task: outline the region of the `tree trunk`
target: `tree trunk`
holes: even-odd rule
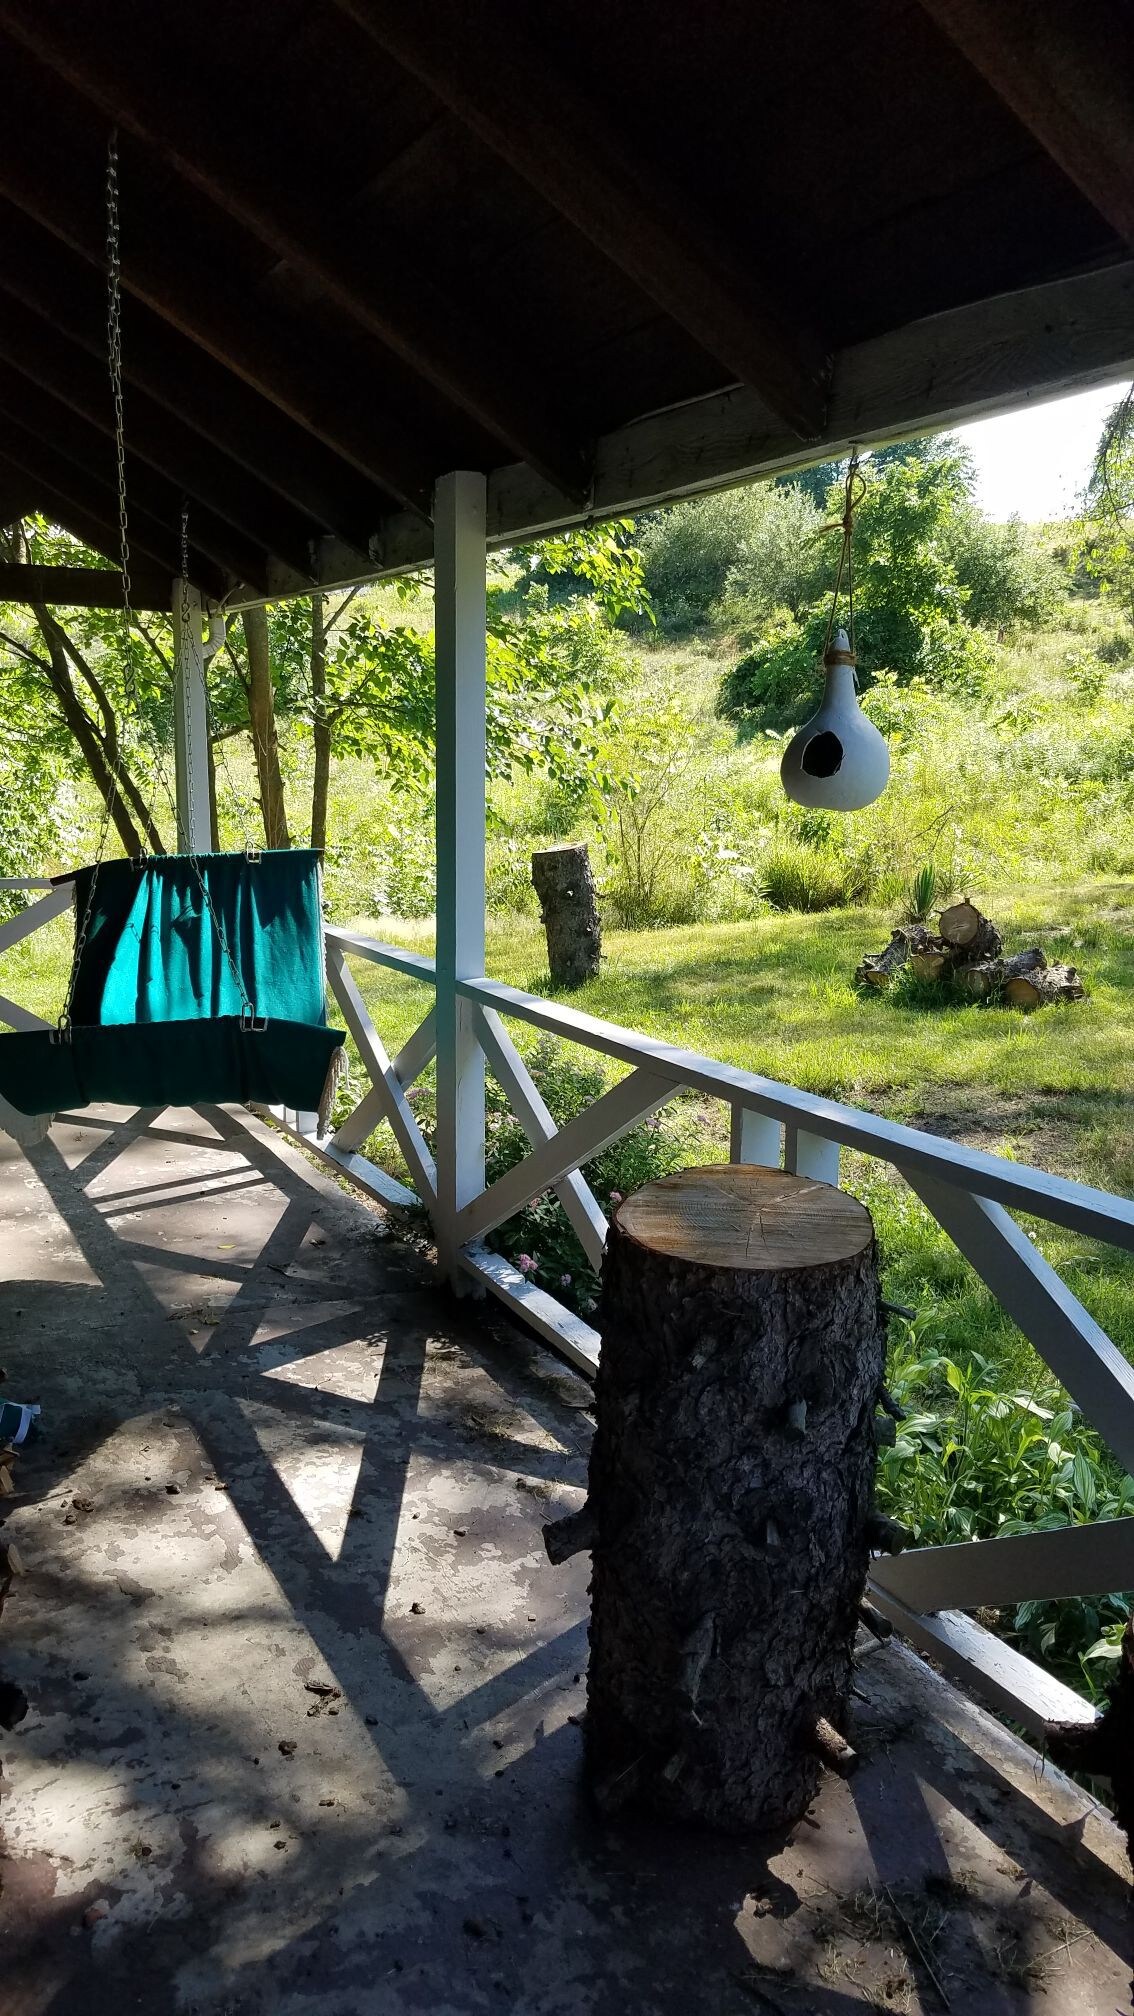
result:
[[[207,761],[207,773],[211,850],[215,853],[220,852],[219,814],[217,790],[216,761],[216,748],[215,739],[211,734],[206,737]]]
[[[331,743],[331,724],[326,711],[326,642],[322,596],[316,593],[312,598],[312,628],[310,658],[310,679],[312,699],[312,728],[314,763],[312,793],[310,843],[313,848],[325,849],[326,839]]]
[[[71,678],[65,649],[56,625],[47,610],[34,607],[33,611],[49,655],[48,680],[65,723],[77,743],[127,855],[134,856],[144,852],[143,837],[133,819],[124,793],[116,779],[99,733],[76,695]]]
[[[799,1819],[816,1790],[822,1752],[843,1715],[865,1577],[884,1342],[872,1222],[864,1207],[832,1187],[762,1167],[695,1169],[650,1185],[618,1207],[603,1269],[600,1362],[587,1510],[595,1528],[586,1752],[597,1799],[608,1810],[630,1802],[701,1824],[736,1830],[768,1828]]]
[[[946,978],[952,970],[954,954],[947,945],[943,945],[940,939],[928,935],[923,945],[910,956],[910,970],[918,980],[934,983]]]
[[[256,763],[266,846],[270,848],[287,848],[290,844],[284,790],[279,759],[266,611],[262,608],[252,608],[243,612],[242,618],[248,654],[248,703],[250,727]]]
[[[541,904],[541,916],[546,935],[550,976],[554,986],[574,987],[598,975],[601,958],[601,925],[587,845],[582,843],[558,846],[533,853],[531,863],[532,881]]]

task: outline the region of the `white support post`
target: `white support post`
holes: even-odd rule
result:
[[[208,770],[208,735],[203,640],[203,612],[200,591],[175,576],[172,587],[174,730],[178,846],[182,852],[207,853],[211,846]]]
[[[774,1117],[734,1104],[731,1109],[730,1160],[733,1164],[751,1164],[779,1168],[781,1160],[781,1125]]]
[[[436,898],[437,1184],[434,1223],[440,1264],[455,1287],[461,1287],[457,1217],[484,1189],[485,1148],[484,1059],[474,1032],[472,1004],[457,996],[456,981],[483,975],[485,957],[486,565],[486,481],[480,473],[458,471],[440,478],[434,500],[436,709]]]
[[[838,1187],[840,1168],[840,1147],[838,1142],[826,1137],[816,1135],[792,1125],[785,1127],[784,1167],[789,1172]]]

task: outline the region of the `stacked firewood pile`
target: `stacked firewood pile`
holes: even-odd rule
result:
[[[879,953],[866,956],[855,973],[856,984],[885,989],[906,966],[919,981],[957,986],[977,1000],[991,998],[1028,1010],[1053,1002],[1083,999],[1085,990],[1077,970],[1068,964],[1050,963],[1039,946],[1005,956],[1001,933],[967,898],[942,910],[936,935],[919,922],[896,927],[887,946]]]

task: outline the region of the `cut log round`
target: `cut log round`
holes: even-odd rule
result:
[[[941,947],[939,940],[928,939],[925,947],[910,954],[910,970],[918,980],[935,983],[943,979],[952,970],[953,954],[949,947]]]
[[[855,984],[882,989],[889,986],[896,974],[905,964],[908,958],[928,941],[929,935],[922,925],[912,924],[897,927],[893,932],[889,944],[878,954],[865,956],[854,974]]]
[[[1004,999],[1012,1005],[1028,1010],[1059,1001],[1070,1001],[1084,999],[1085,989],[1076,968],[1064,964],[1044,965],[1036,969],[1019,973],[1007,979],[1003,987]]]
[[[545,928],[550,975],[554,986],[574,987],[598,975],[601,958],[601,927],[595,886],[586,843],[567,844],[534,852],[531,859],[532,881],[541,905],[541,918]]]
[[[603,1269],[600,1360],[588,1506],[594,1521],[591,1645],[586,1732],[589,1771],[600,1805],[638,1804],[699,1824],[737,1830],[772,1827],[799,1818],[815,1793],[820,1767],[817,1724],[841,1725],[850,1679],[852,1651],[865,1581],[875,1452],[874,1416],[882,1381],[884,1341],[872,1222],[863,1206],[827,1184],[755,1166],[695,1169],[650,1185],[618,1207]]]
[[[1008,981],[1047,967],[1046,957],[1041,948],[1033,947],[1005,958],[992,959],[958,968],[957,979],[966,990],[978,998],[984,998],[1002,991]]]
[[[973,962],[994,958],[1002,952],[1002,940],[998,929],[967,898],[942,910],[939,920],[939,932],[942,939],[958,953],[963,953],[968,961]]]

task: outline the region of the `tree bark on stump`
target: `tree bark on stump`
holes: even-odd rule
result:
[[[849,1686],[857,1618],[866,1576],[884,1341],[872,1222],[863,1206],[830,1186],[770,1169],[737,1166],[690,1170],[646,1187],[618,1207],[603,1268],[600,1362],[587,1512],[594,1541],[586,1743],[594,1794],[606,1811],[631,1803],[698,1824],[731,1830],[771,1828],[799,1819],[816,1791],[824,1746],[820,1722],[839,1727]]]
[[[586,843],[563,845],[533,853],[531,863],[532,881],[540,902],[547,943],[550,976],[555,986],[574,987],[598,975],[601,957],[601,928],[594,880]]]

